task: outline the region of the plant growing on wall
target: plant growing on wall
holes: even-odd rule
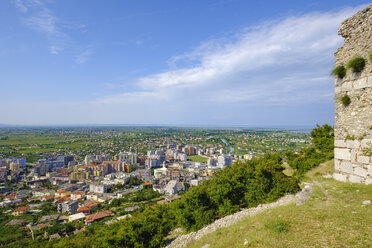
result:
[[[343,78],[345,77],[346,73],[346,68],[342,65],[340,65],[336,67],[331,71],[331,75],[337,76],[337,77],[342,79]]]
[[[352,72],[360,72],[364,69],[366,62],[367,61],[363,58],[361,57],[357,57],[352,59],[346,64],[347,69],[351,69],[350,68],[354,71]]]
[[[341,101],[344,106],[348,106],[351,102],[351,101],[350,97],[346,94],[342,97],[341,96]]]
[[[368,148],[364,148],[363,151],[363,155],[368,156],[372,156],[372,143],[370,142],[366,144],[370,147]]]
[[[369,59],[372,63],[372,52],[371,51],[369,55]]]

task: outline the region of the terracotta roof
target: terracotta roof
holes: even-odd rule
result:
[[[102,164],[106,164],[117,163],[121,163],[121,161],[103,161]]]
[[[105,217],[114,216],[114,213],[109,210],[107,210],[99,212],[86,216],[86,218],[85,222],[88,223],[94,222],[94,221],[105,218]]]
[[[52,195],[48,195],[50,196],[44,196],[40,198],[42,199],[49,200],[54,198],[54,196]]]
[[[5,197],[5,198],[9,199],[14,198],[16,197],[16,193],[13,193],[9,195]]]
[[[152,185],[154,183],[150,182],[146,182],[142,184],[143,186]]]
[[[69,199],[71,198],[69,196],[65,196],[63,197],[62,197],[58,199],[57,198],[56,204],[61,203],[68,200]]]
[[[70,194],[84,194],[84,192],[82,191],[75,191]]]
[[[89,212],[90,210],[90,208],[85,206],[86,207],[80,207],[77,209],[77,213],[82,212]]]
[[[20,207],[17,209],[13,211],[16,212],[22,212],[27,210],[28,209],[30,208],[27,206],[22,206],[24,207]]]
[[[99,202],[89,202],[85,203],[85,206],[90,208],[96,206],[97,206],[101,203]]]
[[[57,190],[57,193],[67,193],[71,191],[61,190]]]

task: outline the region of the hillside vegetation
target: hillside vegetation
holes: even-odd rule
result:
[[[314,192],[309,200],[303,205],[290,204],[266,211],[256,216],[244,219],[238,223],[227,228],[220,229],[213,233],[205,236],[199,240],[192,243],[187,247],[199,247],[267,247],[371,247],[372,243],[372,206],[367,204],[363,204],[364,201],[372,200],[372,187],[366,185],[346,183],[336,181],[331,178],[323,178],[333,173],[333,161],[329,161],[319,167],[310,171],[305,175],[304,180],[313,184]]]

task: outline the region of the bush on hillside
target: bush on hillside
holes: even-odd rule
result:
[[[253,207],[263,203],[273,201],[288,193],[293,193],[299,190],[297,182],[292,178],[285,176],[283,173],[284,168],[281,166],[282,158],[279,154],[267,154],[263,157],[249,161],[239,162],[216,173],[215,177],[192,189],[188,192],[178,201],[174,203],[171,207],[177,221],[177,225],[184,227],[188,231],[195,231],[219,218],[233,213],[244,207]]]
[[[317,125],[317,128],[313,129],[310,134],[312,146],[307,148],[302,149],[298,154],[291,152],[285,152],[288,164],[295,170],[295,176],[300,177],[310,170],[316,167],[320,164],[333,158],[334,154],[334,129],[330,126],[326,124],[322,126]]]

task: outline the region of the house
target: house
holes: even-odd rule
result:
[[[114,213],[109,210],[105,210],[100,212],[99,212],[86,216],[85,223],[86,224],[91,223],[95,221],[103,219],[107,217],[111,217],[114,216]]]
[[[18,225],[22,225],[27,221],[24,219],[14,219],[10,221],[5,225],[12,225],[10,226]]]
[[[54,239],[59,239],[62,237],[57,233],[53,234],[49,236],[49,241],[53,240]]]
[[[57,207],[57,211],[60,213],[68,212],[71,213],[76,213],[76,212],[78,208],[78,202],[76,201],[65,201],[63,202],[58,204]]]
[[[78,213],[76,214],[75,214],[68,216],[68,220],[69,222],[78,221],[85,218],[86,217],[84,213]]]
[[[66,190],[57,190],[55,194],[56,199],[57,198],[61,197],[70,196],[71,192]]]
[[[71,200],[82,200],[80,199],[84,198],[85,194],[83,191],[75,191],[73,192],[72,192],[70,196]]]
[[[55,205],[59,205],[58,204],[63,202],[66,201],[70,200],[70,197],[69,196],[66,196],[62,197],[58,199],[54,202]]]
[[[89,214],[90,212],[90,208],[89,208],[85,206],[81,207],[80,206],[77,210],[77,213],[82,213]]]
[[[39,221],[41,223],[48,223],[57,221],[59,219],[59,215],[57,214],[53,215],[46,215],[41,217]]]
[[[91,201],[93,202],[88,202],[84,204],[86,208],[87,206],[90,210],[91,211],[92,211],[101,204],[99,203],[101,202]]]
[[[132,205],[134,206],[127,207],[126,206],[125,211],[130,212],[134,211],[140,208],[138,205]]]
[[[40,200],[43,202],[47,201],[50,202],[54,201],[54,196],[52,195],[46,195],[48,196],[44,196],[40,197]]]
[[[164,190],[166,195],[170,195],[177,194],[178,191],[183,190],[184,190],[184,186],[183,183],[179,182],[175,181],[177,180],[172,180],[165,186]]]
[[[29,208],[28,206],[22,206],[24,207],[20,207],[14,210],[13,215],[17,216],[22,215],[28,212]]]
[[[153,188],[152,187],[153,183],[151,182],[146,182],[142,184],[141,184],[140,188],[143,189]]]

